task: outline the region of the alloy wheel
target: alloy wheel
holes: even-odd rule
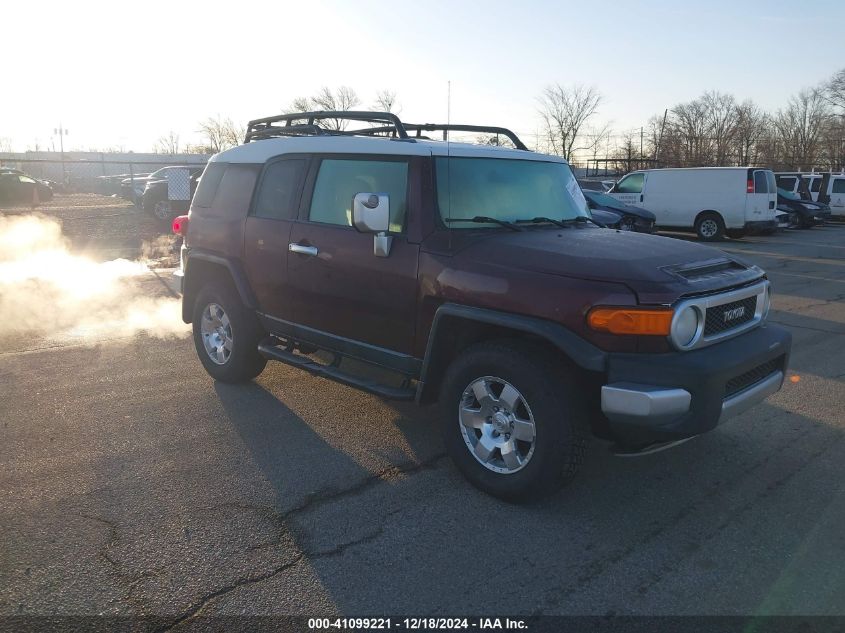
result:
[[[201,336],[205,350],[212,362],[218,365],[225,365],[231,356],[233,345],[232,330],[229,318],[221,306],[215,303],[210,303],[203,312],[201,323]]]
[[[504,474],[516,473],[527,465],[534,453],[536,438],[536,428],[532,412],[524,396],[512,385],[503,379],[492,376],[484,376],[473,381],[464,390],[459,407],[459,426],[467,448],[476,460],[491,471]]]

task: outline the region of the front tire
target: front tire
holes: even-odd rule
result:
[[[703,241],[718,241],[722,240],[725,231],[725,227],[723,219],[718,213],[712,212],[707,212],[699,215],[695,222],[695,231],[698,238]]]
[[[541,349],[519,343],[493,342],[473,345],[454,360],[444,376],[440,396],[440,415],[441,431],[446,449],[456,466],[473,485],[489,494],[511,502],[526,502],[543,497],[557,490],[574,477],[582,462],[586,443],[587,417],[583,399],[579,393],[577,375]]]
[[[218,283],[212,283],[203,287],[197,295],[193,315],[193,336],[197,354],[206,371],[216,380],[228,383],[246,382],[259,375],[268,361],[259,354],[257,348],[263,334],[255,315],[244,306],[236,292],[231,288]]]

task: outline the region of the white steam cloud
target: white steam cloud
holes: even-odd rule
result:
[[[135,262],[124,259],[101,262],[73,254],[57,220],[41,215],[0,216],[0,321],[3,335],[26,335],[56,338],[74,337],[111,338],[132,335],[141,332],[160,338],[184,336],[190,331],[181,319],[181,301],[173,297],[152,296],[162,289],[152,277],[146,259],[160,252],[163,246],[160,242],[145,246],[143,259]]]

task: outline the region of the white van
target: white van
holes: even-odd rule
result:
[[[832,216],[845,216],[845,172],[836,173],[833,172],[824,174],[821,180],[817,200],[830,206]]]
[[[707,241],[719,240],[724,235],[740,237],[746,233],[773,230],[777,227],[776,216],[777,193],[774,173],[767,169],[739,167],[705,167],[644,170],[632,172],[623,177],[608,193],[623,202],[648,209],[656,215],[656,224],[663,227],[693,228],[700,239]]]

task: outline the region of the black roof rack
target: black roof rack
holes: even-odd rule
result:
[[[342,120],[376,123],[381,123],[396,136],[403,139],[407,139],[408,135],[400,119],[395,114],[387,112],[357,111],[315,111],[284,114],[253,120],[248,123],[245,139],[245,143],[255,140],[284,136],[343,135],[356,134],[340,130],[335,130],[322,127],[317,122],[329,119],[337,121]],[[284,123],[284,125],[273,125],[279,123]]]
[[[449,131],[470,132],[492,134],[506,136],[514,145],[518,150],[529,150],[514,132],[507,128],[495,126],[486,126],[459,124],[441,124],[427,123],[423,124],[403,123],[404,127],[408,131],[416,132],[414,138],[423,138],[420,132],[427,131],[439,131],[443,132],[443,141],[447,140]],[[356,133],[364,135],[369,134],[373,135],[390,131],[387,127],[360,130]]]
[[[441,124],[427,123],[423,124],[403,123],[395,114],[387,112],[357,111],[314,111],[285,114],[253,120],[248,123],[245,142],[283,136],[313,136],[324,135],[347,136],[386,136],[407,140],[412,140],[407,131],[417,132],[414,138],[425,138],[420,133],[426,131],[441,131],[445,142],[450,131],[482,133],[506,136],[519,151],[529,149],[514,132],[504,127],[454,124]],[[319,125],[319,121],[328,119],[383,124],[378,126],[354,130],[343,130],[326,128]]]

